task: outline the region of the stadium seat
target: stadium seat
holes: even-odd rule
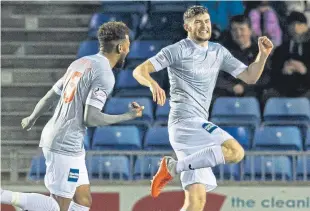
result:
[[[39,155],[41,156],[36,156],[32,158],[30,170],[29,175],[29,179],[34,180],[43,180],[45,175],[46,171],[45,159],[43,155]]]
[[[96,54],[99,52],[99,42],[96,40],[86,40],[88,41],[84,41],[80,44],[77,55],[77,59],[82,57],[91,55]]]
[[[308,128],[307,135],[306,135],[305,150],[310,150],[310,128]]]
[[[253,144],[253,149],[256,150],[277,150],[275,151],[282,150],[301,150],[303,149],[302,138],[300,131],[297,127],[291,126],[293,127],[285,126],[266,126],[260,128],[256,130],[254,137]]]
[[[131,30],[130,33],[130,37],[133,38],[134,38],[135,34],[135,29],[133,23],[132,15],[129,13],[123,13],[125,14],[120,13],[116,14],[118,13],[94,13],[92,17],[89,24],[88,37],[91,38],[97,38],[97,33],[100,26],[105,23],[111,21],[121,21],[125,23]]]
[[[86,163],[90,178],[90,179],[119,180],[128,180],[130,177],[130,168],[129,159],[125,156],[103,156],[95,155],[93,156],[88,156],[86,159]]]
[[[135,163],[134,169],[134,173],[133,177],[135,180],[144,179],[150,179],[154,176],[158,169],[160,161],[162,157],[158,156],[138,156],[138,157]]]
[[[167,125],[168,121],[169,114],[170,110],[170,99],[167,98],[165,104],[162,106],[157,105],[155,115],[156,120],[155,123],[157,125]]]
[[[97,150],[138,150],[142,148],[142,143],[139,132],[138,128],[134,126],[106,126],[104,127],[100,127],[96,128],[94,133],[93,140],[92,149]]]
[[[306,98],[270,98],[267,102],[264,111],[264,124],[267,125],[309,125],[310,123],[310,103],[308,99]]]
[[[225,164],[227,165],[222,165],[216,166],[213,168],[213,172],[217,179],[230,180],[239,180],[240,178],[240,165],[238,164]],[[221,173],[222,171],[222,175]]]
[[[305,180],[309,181],[310,179],[310,155],[307,156],[309,157],[303,156],[301,156],[298,158],[296,172],[297,170],[297,175],[296,179],[299,180]]]
[[[144,149],[149,150],[173,150],[169,141],[168,128],[166,127],[152,127],[146,132],[144,144]]]
[[[152,123],[154,118],[153,115],[153,106],[152,101],[148,98],[121,98],[115,97],[109,99],[106,104],[104,110],[105,113],[113,115],[122,114],[128,112],[128,105],[132,102],[136,102],[140,105],[145,107],[143,111],[143,116],[139,118],[121,123],[122,124],[137,124],[144,125],[149,127]]]
[[[195,5],[195,1],[158,1],[150,1],[151,5],[150,4],[151,9],[150,9],[153,13],[158,12],[179,12],[183,13],[188,8],[193,5]]]
[[[244,179],[247,180],[260,180],[264,181],[277,180],[291,180],[292,178],[292,165],[291,161],[288,157],[284,156],[250,156],[245,159]]]
[[[249,128],[240,126],[241,127],[235,126],[222,126],[224,127],[220,127],[227,132],[232,136],[242,145],[245,150],[247,150],[251,149],[251,132]]]
[[[149,89],[145,87],[140,85],[133,77],[133,70],[121,70],[123,71],[119,71],[116,82],[115,87],[115,92],[114,96],[121,97],[151,97],[152,95]]]
[[[151,57],[155,55],[164,47],[165,47],[173,42],[172,41],[166,40],[137,40],[133,42],[132,42],[129,54],[128,53],[126,67],[129,68],[135,68],[135,67]]]
[[[257,99],[253,97],[244,97],[240,98],[236,97],[220,97],[215,100],[212,111],[211,116],[211,121],[216,124],[225,125],[248,125],[253,127],[257,127],[261,120],[261,116],[260,112],[259,103]]]

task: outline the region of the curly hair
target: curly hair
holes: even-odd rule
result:
[[[192,6],[186,10],[183,16],[183,18],[184,22],[188,21],[188,20],[193,18],[194,17],[198,15],[205,14],[209,14],[208,9],[206,7],[194,5],[195,6]]]
[[[103,48],[105,52],[111,52],[116,45],[115,46],[115,42],[112,41],[117,41],[126,39],[126,35],[129,35],[129,29],[126,25],[126,24],[122,22],[111,21],[101,25],[99,29],[97,34],[100,45],[100,48]]]

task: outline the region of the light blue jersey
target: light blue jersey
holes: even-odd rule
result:
[[[178,120],[183,119],[199,117],[208,120],[209,114],[209,109],[212,98],[212,95],[220,69],[236,77],[245,70],[247,69],[247,66],[232,56],[230,52],[224,47],[218,43],[208,42],[208,47],[203,47],[193,42],[191,39],[187,38],[164,48],[156,55],[148,60],[153,64],[156,71],[159,71],[167,67],[170,81],[170,93],[171,97],[170,104],[171,108],[169,116],[169,124],[173,123]]]

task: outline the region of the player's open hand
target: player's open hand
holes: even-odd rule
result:
[[[162,106],[165,104],[166,98],[165,91],[158,85],[159,84],[155,82],[151,84],[150,89],[152,93],[153,97],[153,101]]]
[[[261,53],[265,56],[269,56],[272,51],[274,46],[273,45],[272,41],[265,36],[261,36],[263,37],[259,37],[258,42],[259,49],[260,53]]]
[[[23,119],[22,120],[21,125],[23,129],[28,131],[31,130],[32,127],[35,123],[34,119],[33,121],[31,117],[27,117]]]
[[[135,117],[141,117],[143,114],[144,106],[140,106],[138,103],[134,102],[133,102],[129,105],[130,111],[131,112],[133,113]]]

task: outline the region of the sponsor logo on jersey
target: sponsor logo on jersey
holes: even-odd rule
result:
[[[204,123],[202,126],[204,129],[210,133],[211,133],[216,129],[219,127],[211,123]]]
[[[79,178],[79,169],[74,169],[70,168],[68,179],[69,182],[77,182]]]

